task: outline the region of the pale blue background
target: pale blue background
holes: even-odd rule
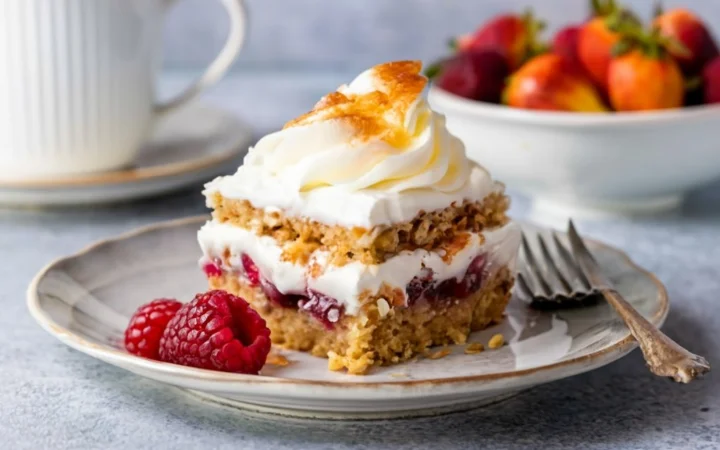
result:
[[[236,69],[264,69],[269,68],[315,70],[358,70],[385,60],[414,58],[427,60],[443,53],[445,43],[450,36],[469,31],[488,18],[500,12],[523,9],[530,4],[538,15],[549,20],[550,30],[571,20],[581,21],[587,14],[588,0],[247,0],[252,22],[247,45],[236,65]],[[205,65],[221,45],[226,35],[227,20],[218,0],[179,0],[166,25],[166,67],[177,69],[199,68]],[[666,0],[664,6],[685,5],[709,22],[720,36],[720,0],[694,0],[674,1]],[[629,0],[622,3],[634,8],[642,17],[649,17],[655,2],[650,0]]]

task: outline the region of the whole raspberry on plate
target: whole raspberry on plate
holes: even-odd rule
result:
[[[160,342],[159,356],[162,361],[200,368],[256,375],[265,363],[271,346],[270,333],[264,320],[242,299],[224,291],[215,290],[196,295],[193,301],[183,306],[175,315],[166,328]]]
[[[140,307],[133,315],[125,332],[124,343],[126,350],[131,353],[140,356],[152,359],[160,359],[158,354],[161,338],[166,327],[178,310],[182,307],[183,304],[173,299],[163,299],[155,300]]]

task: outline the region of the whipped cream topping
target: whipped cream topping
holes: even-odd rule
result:
[[[416,62],[399,62],[377,66],[362,73],[354,81],[323,98],[312,111],[288,123],[284,129],[261,139],[245,160],[245,165],[260,167],[270,175],[282,178],[298,190],[306,191],[324,186],[336,186],[351,191],[373,188],[395,193],[416,188],[427,188],[443,192],[456,191],[467,182],[469,170],[462,143],[447,131],[444,116],[432,112],[422,93],[427,80],[420,74],[421,64]]]
[[[378,65],[360,74],[356,79],[320,100],[310,112],[287,123],[284,128],[261,139],[245,158],[243,165],[234,176],[218,178],[206,186],[206,196],[218,190],[224,197],[248,199],[255,207],[273,207],[290,210],[293,214],[309,217],[325,223],[364,227],[410,220],[421,210],[430,211],[447,207],[452,203],[467,200],[477,201],[502,186],[495,184],[485,170],[467,159],[462,142],[448,132],[444,116],[431,110],[423,95],[427,80],[420,74],[421,64],[412,60]]]
[[[356,316],[361,306],[360,294],[367,292],[374,296],[384,284],[399,288],[404,292],[411,280],[425,268],[432,269],[435,279],[444,280],[463,276],[473,259],[480,254],[487,254],[489,269],[511,265],[514,261],[520,238],[520,229],[517,224],[511,223],[499,228],[479,234],[471,234],[467,244],[447,262],[439,251],[416,250],[403,252],[378,265],[366,265],[356,261],[339,267],[326,264],[326,252],[314,251],[309,264],[303,265],[281,260],[283,249],[272,237],[256,235],[251,231],[210,220],[198,231],[198,239],[204,255],[201,264],[230,250],[230,267],[223,267],[227,270],[242,272],[241,256],[246,253],[255,263],[263,277],[271,282],[282,294],[303,293],[309,288],[330,296],[343,305],[347,314]],[[321,268],[319,276],[312,276],[307,272],[314,264]]]

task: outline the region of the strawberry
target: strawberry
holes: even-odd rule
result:
[[[633,111],[675,108],[682,106],[685,92],[685,83],[679,66],[671,56],[668,50],[671,46],[668,40],[659,35],[659,30],[655,29],[649,34],[638,33],[626,36],[616,47],[614,51],[616,55],[611,62],[609,69],[608,78],[609,95],[612,106],[618,111]]]
[[[686,9],[682,8],[677,8],[664,12],[660,12],[654,20],[653,25],[659,29],[662,35],[676,40],[686,48],[685,53],[675,51],[670,49],[670,53],[678,63],[685,74],[695,75],[701,72],[706,63],[719,55],[718,48],[712,36],[703,22],[695,15]]]
[[[504,102],[510,106],[529,109],[588,112],[602,112],[607,110],[593,85],[580,70],[564,57],[551,53],[534,57],[512,75],[503,95]]]
[[[581,26],[568,26],[558,31],[553,38],[552,47],[553,52],[566,58],[574,64],[580,67],[581,65],[578,54],[578,39]]]
[[[705,66],[702,76],[703,80],[703,86],[704,100],[706,104],[720,103],[720,57],[716,57]]]
[[[509,73],[509,67],[507,61],[499,52],[492,50],[478,50],[459,53],[443,64],[439,71],[437,85],[447,91],[466,98],[487,102],[498,103],[504,86],[505,80]]]
[[[544,30],[545,24],[535,18],[530,10],[521,16],[513,14],[497,16],[476,30],[473,34],[462,36],[456,40],[457,49],[461,52],[477,50],[494,50],[499,52],[507,58],[511,70],[516,70],[525,61],[531,57],[544,51],[544,45],[538,42],[537,37],[540,31]]]
[[[612,56],[612,49],[620,40],[619,30],[631,26],[638,25],[637,19],[631,14],[617,5],[614,0],[593,0],[592,5],[595,16],[585,23],[581,28],[578,34],[577,51],[579,60],[592,80],[604,93],[607,89],[607,77],[608,69]]]

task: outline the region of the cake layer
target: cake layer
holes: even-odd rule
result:
[[[258,236],[253,232],[228,224],[210,221],[198,232],[198,239],[204,255],[201,264],[210,267],[209,273],[228,272],[246,280],[256,277],[255,283],[265,283],[283,295],[312,297],[317,294],[334,300],[346,315],[356,315],[363,305],[381,292],[390,305],[406,305],[420,295],[417,290],[428,291],[441,282],[454,279],[459,283],[477,283],[481,275],[513,262],[519,241],[519,227],[513,223],[482,233],[460,233],[448,244],[430,251],[422,249],[404,251],[380,264],[368,264],[353,262],[339,266],[331,263],[325,251],[317,250],[304,262],[290,260],[284,256],[284,247],[271,236]],[[471,275],[476,278],[465,281]],[[451,289],[446,282],[445,289]]]
[[[353,262],[361,262],[367,264],[379,264],[405,250],[431,249],[448,245],[457,234],[465,232],[479,233],[484,230],[497,228],[509,222],[505,212],[509,206],[508,199],[500,191],[489,195],[481,202],[466,202],[431,212],[422,212],[410,221],[388,226],[377,226],[371,229],[330,226],[304,218],[288,217],[282,211],[255,208],[249,201],[231,200],[216,194],[210,198],[214,209],[213,216],[216,221],[252,230],[259,235],[271,236],[285,248],[285,258],[292,261],[306,261],[311,253],[317,250],[326,251],[331,264],[341,265]]]
[[[353,374],[363,374],[374,365],[386,365],[400,362],[421,354],[433,345],[464,344],[470,332],[480,330],[494,323],[501,321],[503,312],[510,298],[513,282],[512,271],[507,267],[502,267],[491,276],[481,289],[465,297],[451,301],[429,302],[420,302],[410,307],[384,309],[382,297],[375,297],[364,306],[361,314],[357,316],[344,316],[331,330],[300,309],[278,307],[266,295],[262,289],[253,286],[232,274],[226,273],[209,278],[211,288],[225,290],[246,299],[263,317],[271,330],[273,344],[296,350],[307,351],[316,356],[329,358],[329,369],[334,370],[346,369]]]

